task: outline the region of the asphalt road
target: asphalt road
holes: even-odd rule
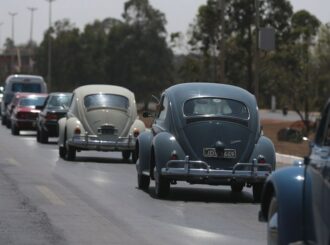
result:
[[[69,162],[59,159],[55,139],[48,145],[37,144],[34,132],[14,137],[10,135],[10,131],[0,125],[0,244],[39,245],[56,244],[99,245],[107,244],[124,245],[173,244],[177,245],[212,244],[266,244],[266,225],[257,221],[259,205],[253,203],[251,189],[245,188],[241,194],[232,194],[229,187],[214,187],[181,183],[173,187],[170,196],[165,200],[156,199],[154,195],[154,181],[147,193],[136,188],[136,172],[134,164],[122,162],[120,153],[114,152],[110,153],[88,152],[78,153],[76,162]]]

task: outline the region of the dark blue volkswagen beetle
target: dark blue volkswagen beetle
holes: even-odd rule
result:
[[[256,202],[260,199],[262,188],[265,180],[275,167],[275,151],[272,142],[262,134],[260,124],[257,104],[254,96],[245,90],[235,86],[211,83],[185,83],[172,86],[165,90],[161,97],[160,101],[151,130],[143,133],[138,137],[136,148],[138,159],[136,163],[138,182],[138,188],[147,190],[151,179],[155,179],[155,192],[158,197],[164,197],[170,192],[170,185],[180,181],[186,181],[193,184],[230,185],[233,192],[241,192],[244,186],[253,187],[253,195]]]
[[[311,145],[311,152],[309,157],[306,157],[304,161],[296,162],[295,166],[285,168],[275,171],[266,181],[262,196],[261,209],[259,216],[259,220],[268,222],[267,228],[268,234],[268,244],[277,244],[281,245],[294,244],[309,244],[330,245],[330,99],[325,107],[321,121],[315,137],[315,141]]]

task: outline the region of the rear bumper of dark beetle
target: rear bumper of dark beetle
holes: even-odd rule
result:
[[[72,139],[68,139],[68,144],[77,148],[77,149],[84,150],[108,151],[115,151],[134,150],[136,141],[134,137],[133,136],[125,137],[120,137],[119,136],[117,140],[107,140],[101,139],[96,136],[73,136]]]
[[[272,165],[265,163],[260,164],[254,163],[239,163],[235,164],[232,170],[212,169],[210,167],[206,162],[202,161],[195,161],[187,159],[185,160],[171,160],[166,163],[165,167],[161,169],[161,175],[169,179],[174,180],[185,181],[193,183],[223,184],[229,184],[233,182],[242,182],[250,184],[264,182],[267,177],[269,176],[272,171]],[[243,168],[250,170],[239,170]]]

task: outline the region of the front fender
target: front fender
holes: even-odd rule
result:
[[[185,158],[185,154],[182,148],[179,144],[175,137],[171,134],[167,132],[163,132],[156,135],[153,140],[153,145],[155,157],[155,162],[158,173],[160,173],[161,170],[170,159],[173,151],[176,151],[177,157],[178,155],[178,160],[182,160]]]
[[[138,159],[136,163],[136,168],[138,173],[141,175],[142,171],[149,170],[150,163],[151,151],[153,135],[151,131],[145,131],[140,134],[137,139],[136,144],[136,150],[138,153]]]
[[[267,163],[271,164],[273,168],[271,169],[275,170],[276,166],[276,158],[274,145],[270,139],[264,136],[261,136],[258,141],[254,148],[254,150],[252,154],[251,155],[249,162],[252,162],[252,160],[257,158],[259,155],[263,155],[265,158]]]
[[[274,194],[277,198],[278,210],[278,228],[280,244],[288,244],[292,242],[300,241],[303,239],[302,226],[303,228],[304,214],[303,203],[304,173],[304,167],[299,167],[294,166],[290,167],[285,167],[274,172],[266,181],[263,191],[261,203],[261,215],[266,222],[268,218],[268,210],[271,198]]]

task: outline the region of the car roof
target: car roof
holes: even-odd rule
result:
[[[51,92],[53,93],[49,93],[48,96],[55,96],[66,95],[70,96],[68,95],[72,95],[72,92]]]
[[[84,97],[87,95],[94,94],[98,94],[103,93],[122,95],[130,99],[130,100],[134,100],[134,95],[131,91],[126,88],[120,86],[103,84],[97,84],[93,85],[86,85],[76,88],[74,91],[75,94],[80,97]]]
[[[177,103],[182,104],[187,100],[194,98],[203,97],[218,97],[236,100],[245,103],[249,107],[256,106],[256,100],[254,96],[246,90],[242,88],[227,84],[213,83],[195,82],[190,83],[185,83],[179,84],[172,86],[165,90],[165,93],[171,97],[176,100]]]
[[[19,74],[15,74],[8,76],[6,80],[6,81],[10,81],[12,78],[25,79],[39,79],[44,80],[42,76],[35,75]]]

